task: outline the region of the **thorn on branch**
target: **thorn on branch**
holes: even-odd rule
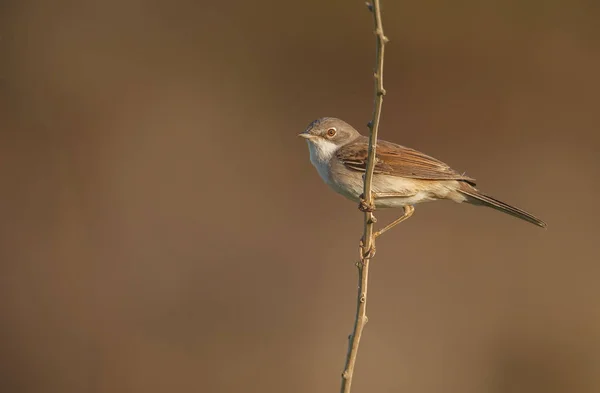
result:
[[[370,12],[373,12],[373,5],[369,2],[365,2],[366,7],[367,7]]]
[[[380,96],[385,96],[386,94],[386,90],[382,88],[383,89],[380,89],[377,91],[377,95]]]

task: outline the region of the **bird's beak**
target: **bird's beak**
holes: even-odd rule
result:
[[[311,134],[303,132],[303,133],[298,134],[298,137],[300,137],[304,138],[308,140],[310,140],[314,139],[315,136]]]

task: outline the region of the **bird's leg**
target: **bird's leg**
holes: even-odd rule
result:
[[[404,211],[404,214],[400,217],[382,229],[373,234],[374,239],[391,229],[400,223],[406,220],[411,217],[414,212],[414,208],[412,205],[408,205],[403,207]]]
[[[359,249],[361,254],[361,260],[373,258],[376,250],[375,245],[375,239],[395,226],[411,217],[414,212],[414,208],[411,204],[403,207],[404,211],[403,215],[382,229],[374,233],[372,239],[372,244],[369,250],[364,250],[364,242],[361,238]],[[359,205],[359,210],[366,212],[373,212],[375,209],[374,203],[369,206],[364,199],[364,195],[362,193],[359,197],[360,202]],[[390,198],[402,196],[406,196],[407,195],[391,192],[387,193],[373,193],[373,198]]]

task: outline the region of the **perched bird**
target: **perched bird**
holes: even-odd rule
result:
[[[404,215],[384,229],[384,231],[409,217],[414,211],[413,205],[427,201],[446,199],[454,201],[490,207],[544,228],[546,223],[529,213],[485,194],[475,188],[475,179],[461,174],[450,168],[447,164],[413,149],[379,139],[377,144],[375,168],[372,183],[375,208],[404,208]],[[313,121],[299,136],[307,140],[311,162],[317,170],[321,178],[335,191],[353,201],[362,203],[363,175],[366,170],[369,140],[349,124],[337,118],[325,117]]]

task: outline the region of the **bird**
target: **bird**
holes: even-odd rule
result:
[[[377,140],[375,165],[372,180],[372,192],[375,206],[366,206],[362,197],[364,186],[363,176],[366,171],[368,155],[369,138],[360,134],[354,127],[340,119],[332,117],[323,117],[313,121],[298,136],[307,140],[311,162],[324,182],[333,190],[350,200],[358,203],[362,211],[384,208],[401,208],[405,211],[401,217],[376,234],[377,236],[410,217],[414,211],[414,205],[427,201],[446,200],[474,205],[489,207],[543,228],[547,227],[546,223],[528,212],[483,193],[476,188],[476,180],[454,170],[444,162],[408,147],[383,140]]]

